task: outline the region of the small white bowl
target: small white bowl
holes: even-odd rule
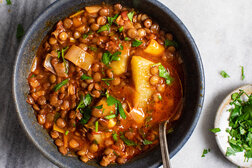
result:
[[[215,125],[214,123],[215,128],[219,128],[222,130],[221,131],[216,133],[216,140],[219,147],[224,156],[233,163],[238,166],[246,168],[252,167],[252,159],[250,159],[247,161],[245,161],[244,152],[239,152],[234,155],[228,156],[228,157],[224,154],[226,154],[227,147],[231,147],[230,146],[228,142],[228,138],[229,134],[226,131],[227,128],[230,128],[228,118],[229,120],[230,112],[227,110],[231,108],[231,105],[229,104],[231,101],[231,95],[236,92],[239,92],[240,89],[244,90],[247,94],[251,94],[252,92],[252,85],[245,85],[233,91],[224,99],[219,108],[217,112],[215,120]]]

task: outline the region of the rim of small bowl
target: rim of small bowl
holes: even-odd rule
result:
[[[165,5],[158,1],[154,0],[144,0],[164,10],[166,14],[170,16],[179,26],[189,42],[190,46],[196,57],[198,67],[199,75],[199,81],[201,81],[200,87],[201,87],[199,95],[200,94],[198,102],[198,106],[195,113],[195,117],[193,119],[189,129],[180,143],[174,149],[170,154],[171,158],[183,147],[188,140],[192,134],[199,120],[203,105],[204,101],[205,91],[205,79],[203,65],[199,51],[193,38],[188,30],[180,19]],[[20,108],[18,105],[17,95],[16,88],[16,83],[17,65],[25,47],[26,42],[30,38],[32,31],[40,22],[43,18],[48,12],[57,8],[69,0],[59,0],[61,1],[56,1],[49,5],[46,9],[41,12],[29,27],[19,46],[16,56],[13,73],[12,80],[12,94],[14,99],[16,111],[17,111],[19,120],[27,136],[39,150],[45,157],[56,165],[62,167],[66,166],[60,162],[57,158],[49,154],[46,149],[42,148],[39,144],[31,134],[31,133],[27,127],[20,112]]]

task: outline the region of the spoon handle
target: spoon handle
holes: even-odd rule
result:
[[[168,147],[166,135],[166,128],[168,121],[165,121],[159,124],[159,131],[160,145],[162,157],[163,164],[163,168],[171,168],[170,163],[170,161]]]

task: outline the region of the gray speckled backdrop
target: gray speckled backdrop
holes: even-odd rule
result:
[[[6,5],[5,1],[0,0],[0,82],[1,80],[0,91],[0,167],[11,168],[21,168],[30,167],[34,168],[39,167],[45,167],[49,168],[56,167],[44,157],[42,155],[35,147],[26,136],[18,121],[17,114],[16,115],[14,104],[11,93],[11,79],[16,52],[18,47],[19,43],[16,38],[16,30],[19,23],[23,25],[24,29],[27,30],[29,26],[34,20],[47,6],[51,4],[55,0],[12,0],[12,5]]]

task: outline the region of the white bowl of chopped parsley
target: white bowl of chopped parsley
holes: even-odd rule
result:
[[[252,167],[252,84],[246,85],[239,88],[230,93],[223,101],[220,106],[217,112],[215,120],[215,128],[210,130],[216,134],[216,140],[219,147],[221,151],[226,157],[229,160],[235,164],[242,167]]]

